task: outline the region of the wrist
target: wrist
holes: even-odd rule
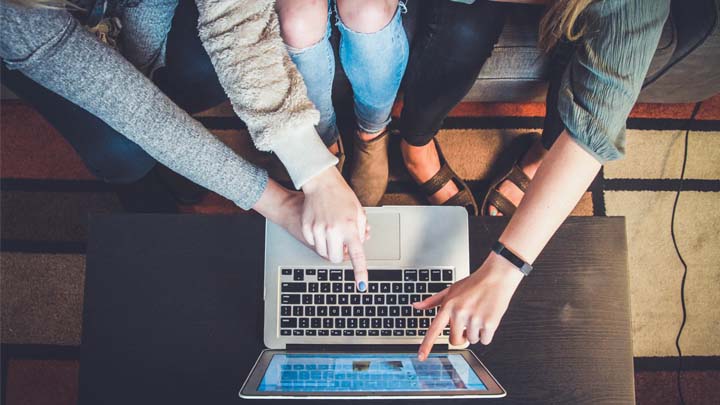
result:
[[[331,187],[337,184],[339,175],[339,173],[335,167],[331,166],[323,170],[314,176],[304,183],[302,187],[302,191],[307,194],[312,194],[317,192],[328,187]]]
[[[269,178],[266,188],[260,198],[253,207],[254,210],[273,222],[279,223],[283,212],[283,208],[293,196],[292,193],[273,180]]]
[[[518,268],[503,257],[491,251],[483,265],[487,272],[491,277],[496,279],[504,284],[511,284],[516,287],[523,280],[525,276]]]

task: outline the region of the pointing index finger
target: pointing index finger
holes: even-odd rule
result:
[[[347,247],[348,247],[348,254],[353,266],[356,284],[359,291],[364,292],[367,290],[368,282],[368,276],[366,260],[363,244],[356,235],[349,240]]]
[[[444,328],[449,323],[450,317],[450,311],[446,306],[440,310],[438,314],[431,324],[419,348],[418,355],[419,360],[424,361],[430,352],[435,341]]]

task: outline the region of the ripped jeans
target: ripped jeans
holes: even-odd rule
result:
[[[340,61],[353,89],[354,111],[359,129],[370,134],[382,131],[390,122],[391,110],[407,64],[409,52],[408,40],[402,24],[401,14],[405,11],[404,3],[400,2],[394,16],[386,26],[373,33],[362,33],[353,31],[342,22],[336,7],[330,7],[334,2],[330,0],[328,8],[328,20],[326,33],[318,43],[302,49],[287,46],[289,54],[302,76],[308,90],[308,96],[320,113],[320,121],[316,128],[324,143],[329,146],[336,142],[339,132],[336,123],[336,116],[332,101],[332,86],[335,73],[335,58],[330,39],[332,28],[331,21],[333,8],[336,16],[335,23],[340,32],[339,56]]]

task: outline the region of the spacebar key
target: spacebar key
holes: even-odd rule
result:
[[[402,281],[403,279],[402,270],[396,269],[389,270],[383,269],[368,269],[368,273],[369,281]]]

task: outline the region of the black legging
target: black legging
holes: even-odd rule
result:
[[[419,7],[418,26],[407,69],[404,85],[404,105],[400,120],[400,133],[409,145],[422,146],[430,142],[440,129],[446,116],[465,96],[474,84],[483,65],[491,53],[504,25],[506,4],[484,0],[477,0],[471,5],[445,0],[424,0],[415,4]],[[550,85],[546,99],[547,109],[543,133],[543,145],[549,149],[564,128],[557,111],[557,101],[561,78],[573,51],[572,44],[562,42],[552,53],[550,72]]]

